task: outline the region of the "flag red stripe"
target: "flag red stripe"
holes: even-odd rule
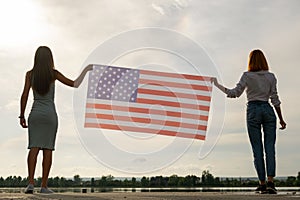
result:
[[[159,100],[147,99],[141,98],[137,98],[136,101],[137,103],[152,104],[150,105],[156,104],[166,106],[176,107],[183,108],[194,109],[206,111],[209,111],[209,106],[198,105],[185,103],[175,102]]]
[[[100,124],[92,123],[85,123],[84,127],[97,128],[101,128],[115,130],[119,130],[137,132],[148,133],[164,135],[169,136],[174,136],[188,138],[193,138],[203,140],[205,140],[205,136],[204,135],[192,134],[176,132],[175,131],[161,130],[145,128],[137,127],[126,126],[122,126],[110,124],[106,124],[98,123]]]
[[[202,130],[206,131],[207,127],[203,125],[201,125],[186,123],[172,121],[168,121],[153,119],[148,118],[132,117],[115,115],[103,114],[86,113],[86,118],[93,118],[110,120],[119,121],[125,121],[141,123],[153,124],[157,124],[167,126],[177,127],[188,128],[193,129]]]
[[[188,84],[172,82],[162,81],[146,79],[141,79],[140,77],[139,84],[154,85],[162,86],[175,87],[180,88],[191,89],[205,91],[211,91],[212,89],[212,87],[210,86],[198,85],[192,84]]]
[[[128,112],[147,113],[159,115],[174,117],[178,117],[185,118],[200,120],[204,121],[208,121],[208,116],[203,115],[199,115],[187,113],[176,112],[172,111],[168,111],[152,109],[142,108],[130,107],[113,105],[105,104],[99,104],[87,103],[86,106],[86,108],[102,109],[109,110],[115,110]]]
[[[198,100],[209,101],[211,100],[211,97],[202,95],[191,94],[175,92],[168,91],[154,90],[152,89],[138,88],[138,93],[145,94],[155,95],[162,96],[167,96],[181,98],[186,98]]]
[[[183,74],[170,73],[166,72],[162,72],[146,70],[140,70],[140,74],[150,75],[166,77],[178,78],[194,80],[205,81],[210,81],[211,78],[209,77],[193,75]]]

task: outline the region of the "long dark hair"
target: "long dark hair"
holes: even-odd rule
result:
[[[44,46],[40,46],[36,51],[34,59],[34,65],[31,74],[31,82],[33,90],[42,95],[44,95],[49,91],[50,85],[55,79],[54,69],[54,65],[53,56],[51,51],[49,47]]]

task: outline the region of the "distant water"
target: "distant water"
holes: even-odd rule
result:
[[[255,187],[189,187],[169,188],[165,188],[167,187],[161,188],[101,188],[79,187],[71,188],[68,187],[64,188],[50,188],[57,193],[73,192],[74,193],[93,193],[93,192],[97,193],[106,192],[253,192],[255,189]],[[299,193],[300,191],[300,187],[277,187],[277,188],[279,192],[292,193],[294,192]],[[0,193],[20,193],[24,192],[24,188],[0,188]],[[39,189],[37,186],[35,190],[37,193]]]

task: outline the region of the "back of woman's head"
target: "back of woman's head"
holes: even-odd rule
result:
[[[34,64],[31,75],[32,88],[37,92],[42,95],[46,94],[49,91],[50,85],[55,79],[54,76],[54,70],[53,72],[54,67],[54,63],[52,54],[51,49],[45,46],[40,46],[36,51],[34,59]]]
[[[252,72],[264,70],[269,70],[268,64],[266,59],[262,51],[258,49],[251,51],[249,55],[248,71],[252,71]]]

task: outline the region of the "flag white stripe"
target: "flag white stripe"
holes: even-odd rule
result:
[[[167,77],[167,76],[165,77],[152,75],[144,74],[140,74],[140,79],[154,80],[159,81],[163,81],[161,80],[168,82],[181,83],[189,85],[199,85],[211,87],[212,85],[210,81],[199,80],[187,79],[183,76],[181,77],[183,78]]]
[[[163,110],[176,112],[193,114],[200,115],[208,116],[209,114],[209,112],[195,109],[181,108],[173,107],[169,106],[153,105],[146,104],[142,103],[126,102],[120,101],[115,101],[100,99],[87,98],[87,103],[98,104],[104,104],[109,105],[133,107],[137,108],[154,109],[158,109]]]
[[[86,113],[90,113],[94,114],[96,113],[109,115],[116,116],[116,120],[118,117],[118,116],[131,117],[137,117],[139,118],[159,120],[166,121],[171,121],[185,123],[202,125],[206,126],[207,125],[207,121],[198,119],[193,119],[168,116],[164,115],[148,114],[139,113],[133,112],[127,112],[115,110],[97,109],[97,112],[95,112],[95,109],[91,108],[86,108]]]
[[[199,90],[195,90],[191,88],[180,88],[164,86],[151,85],[143,84],[139,84],[138,88],[142,88],[156,90],[169,92],[180,93],[190,94],[197,95],[201,95],[210,97],[211,96],[211,92],[209,91]]]
[[[205,135],[205,132],[207,131],[193,129],[178,127],[169,126],[154,124],[150,124],[135,122],[121,121],[111,120],[90,118],[86,118],[85,121],[85,123],[101,124],[107,124],[123,126],[127,126],[140,128],[155,129],[159,132],[159,130],[165,130],[183,133],[194,134]]]
[[[210,106],[210,102],[208,101],[204,101],[195,99],[181,98],[174,97],[162,96],[156,95],[144,94],[138,93],[137,99],[138,98],[152,99],[166,101],[176,102],[185,104],[185,103],[197,105]]]

